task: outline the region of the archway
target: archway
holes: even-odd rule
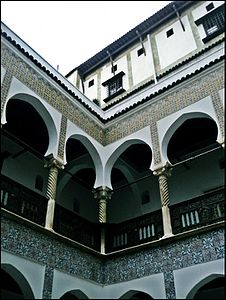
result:
[[[188,294],[186,298],[187,299],[224,299],[225,291],[225,277],[221,275],[213,274],[205,278],[195,285],[192,289]]]
[[[77,289],[76,290],[72,290],[67,292],[59,298],[62,299],[88,299],[88,298],[81,290]]]
[[[124,299],[141,300],[148,300],[155,299],[153,298],[147,293],[141,291],[131,290],[130,290],[120,297],[120,299]]]
[[[188,119],[183,122],[172,135],[169,141],[167,149],[167,154],[169,161],[173,164],[186,159],[192,156],[196,155],[214,148],[218,147],[220,145],[216,142],[217,138],[218,130],[216,123],[212,119],[206,118],[191,118],[193,119]]]
[[[49,146],[49,141],[50,141],[48,128],[47,125],[37,110],[33,106],[33,105],[27,102],[20,99],[13,98],[8,101],[6,108],[6,116],[7,122],[1,127],[5,130],[12,135],[23,142],[36,151],[41,155],[45,155]]]
[[[16,268],[11,265],[7,264],[2,264],[1,267],[1,298],[4,299],[34,299],[34,295],[31,288],[29,284],[21,272],[19,272]]]

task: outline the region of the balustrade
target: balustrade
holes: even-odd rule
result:
[[[2,175],[1,176],[1,206],[6,209],[29,220],[38,224],[44,226],[45,222],[45,218],[47,205],[47,198],[41,195],[10,179]]]
[[[98,251],[100,250],[101,230],[101,226],[105,226],[106,238],[106,253],[146,243],[147,242],[160,239],[163,233],[163,229],[162,214],[160,209],[142,216],[119,223],[94,223],[85,219],[73,212],[56,203],[54,222],[53,227],[54,231],[62,235]],[[202,195],[170,206],[170,212],[172,223],[172,229],[174,234],[180,233],[203,226],[208,225],[224,220],[224,188],[219,189]],[[1,174],[1,206],[6,209],[44,227],[48,200],[47,198],[6,177]]]
[[[202,226],[211,224],[215,222],[220,221],[224,219],[224,188],[217,189],[218,190],[204,194],[200,196],[171,206],[171,211],[172,225],[174,234],[182,232]]]

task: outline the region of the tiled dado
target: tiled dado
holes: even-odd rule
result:
[[[72,275],[85,279],[91,280],[101,284],[112,284],[139,278],[159,273],[164,273],[165,283],[167,293],[172,296],[174,292],[174,285],[172,275],[173,270],[184,268],[190,266],[224,258],[224,228],[216,228],[204,233],[200,233],[196,236],[186,237],[180,240],[171,241],[170,243],[143,249],[139,249],[137,252],[129,253],[122,253],[115,256],[101,258],[76,248],[76,246],[70,245],[52,237],[48,237],[44,232],[39,232],[32,228],[27,227],[15,220],[12,220],[3,215],[1,224],[2,228],[1,242],[2,250],[33,260],[39,263],[46,264],[51,272],[54,268]],[[45,293],[50,293],[47,289]],[[174,299],[170,296],[169,299]]]
[[[29,66],[4,45],[2,47],[2,65],[8,70],[3,81],[2,91],[3,93],[3,100],[2,105],[4,105],[4,100],[6,97],[10,82],[11,75],[16,77],[41,97],[63,114],[61,133],[64,135],[60,137],[58,155],[63,158],[66,119],[70,120],[103,145],[107,145],[135,132],[147,126],[150,126],[153,146],[153,154],[154,164],[159,164],[161,161],[157,128],[157,121],[183,108],[192,104],[209,95],[213,96],[213,102],[222,133],[224,129],[223,118],[223,108],[221,103],[217,97],[217,91],[223,88],[224,84],[224,73],[223,66],[219,67],[210,73],[203,75],[198,74],[198,78],[189,80],[182,83],[178,84],[177,89],[169,90],[165,96],[163,93],[155,103],[150,100],[150,104],[144,108],[134,112],[127,116],[110,126],[104,130],[83,112],[73,103],[56,89],[52,86]]]

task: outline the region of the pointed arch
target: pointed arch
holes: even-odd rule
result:
[[[5,271],[18,285],[23,295],[24,299],[35,299],[34,294],[30,285],[24,275],[16,268],[10,264],[4,263],[2,264],[1,265],[1,269]],[[3,280],[2,278],[1,280]]]
[[[119,299],[131,299],[140,300],[140,299],[144,300],[148,300],[155,299],[151,297],[148,293],[136,290],[130,290],[128,291],[122,295]]]
[[[60,298],[61,299],[89,299],[88,296],[79,289],[74,289],[76,290],[71,290],[63,294]]]
[[[218,130],[217,141],[220,135],[219,127],[215,120],[210,116],[206,113],[200,112],[189,112],[183,114],[172,123],[168,129],[163,137],[161,145],[162,160],[164,165],[167,161],[169,164],[169,159],[167,154],[167,150],[169,142],[173,135],[179,127],[183,125],[184,122],[190,119],[201,118],[203,118],[211,120],[216,124]]]
[[[100,181],[100,177],[102,179],[103,170],[102,163],[100,156],[94,144],[85,136],[81,134],[77,133],[78,134],[73,134],[69,136],[68,137],[65,143],[66,144],[69,139],[75,139],[79,141],[84,145],[88,152],[91,157],[93,163],[95,168],[96,178],[94,185],[95,186],[97,181]],[[65,153],[65,162],[66,160],[66,151]]]
[[[200,288],[214,280],[218,279],[219,278],[223,278],[225,277],[221,274],[212,274],[208,276],[199,281],[190,291],[187,295],[186,298],[187,299],[193,299],[195,295],[198,291]]]
[[[113,152],[109,157],[106,162],[104,169],[105,181],[105,185],[112,189],[111,180],[111,171],[116,161],[124,151],[125,151],[131,146],[137,144],[143,144],[147,145],[150,149],[150,150],[152,154],[152,150],[149,144],[140,139],[135,138],[133,139],[127,140],[120,144]]]
[[[57,152],[58,139],[57,128],[53,117],[48,110],[48,108],[37,97],[24,93],[18,93],[14,95],[9,99],[8,100],[5,105],[5,114],[7,109],[8,102],[13,100],[16,101],[21,101],[29,104],[34,108],[37,113],[42,119],[48,131],[49,143],[45,156],[51,153],[52,153],[56,154]],[[7,124],[7,121],[6,116],[5,116],[6,122]]]

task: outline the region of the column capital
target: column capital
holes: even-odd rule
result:
[[[167,177],[171,176],[172,170],[173,168],[168,164],[166,164],[166,165],[160,168],[153,171],[153,175],[157,176],[161,176],[162,175]]]
[[[94,197],[95,199],[102,200],[102,199],[105,200],[110,200],[113,193],[113,191],[109,188],[105,186],[100,186],[100,187],[93,189]]]
[[[51,154],[47,156],[46,156],[44,160],[44,167],[49,167],[47,168],[56,167],[59,169],[64,169],[64,164],[55,158],[54,158],[52,154]]]

